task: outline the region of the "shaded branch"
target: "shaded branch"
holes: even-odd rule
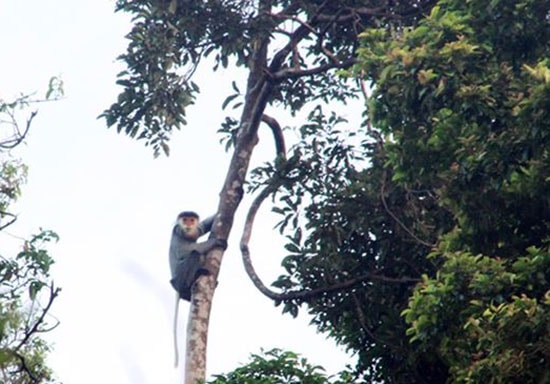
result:
[[[265,198],[277,190],[281,183],[272,183],[262,190],[259,195],[255,198],[250,207],[247,215],[241,239],[240,246],[243,262],[246,271],[253,283],[263,294],[272,299],[279,299],[279,294],[269,289],[261,280],[257,274],[252,264],[248,245],[251,235],[254,220],[257,212]]]
[[[336,18],[334,15],[324,14],[320,14],[318,17],[319,21],[328,21],[340,23],[355,19],[361,16],[392,16],[397,17],[397,15],[392,15],[388,13],[386,5],[382,7],[369,8],[367,7],[352,8],[350,7],[345,9],[341,11],[339,15]]]
[[[330,25],[337,21],[337,15],[332,16],[329,24],[321,31],[315,30],[315,25],[319,20],[322,11],[328,3],[326,0],[318,9],[317,14],[313,15],[308,21],[304,21],[295,16],[286,16],[287,18],[299,23],[300,26],[289,37],[289,43],[275,55],[269,68],[270,76],[275,80],[280,81],[287,78],[292,78],[304,76],[311,76],[317,74],[322,73],[334,68],[348,68],[357,62],[355,58],[350,59],[343,61],[339,61],[332,52],[329,52],[326,48],[322,46],[323,36]],[[331,62],[314,68],[300,70],[296,64],[292,68],[286,68],[280,69],[285,58],[292,52],[296,52],[299,42],[306,37],[309,33],[313,33],[318,39],[318,43],[321,50],[329,60]],[[294,59],[295,64],[297,59]]]
[[[361,303],[357,297],[356,293],[352,293],[351,296],[353,300],[358,320],[362,330],[366,331],[365,332],[373,341],[382,345],[387,345],[393,348],[397,349],[401,349],[399,346],[393,343],[390,343],[381,339],[372,331],[367,323],[367,318],[364,312],[361,307]]]
[[[387,170],[384,168],[381,180],[380,196],[383,206],[385,210],[398,225],[416,241],[421,244],[429,248],[433,248],[438,244],[434,243],[430,243],[420,238],[409,228],[405,225],[389,207],[386,200],[385,194],[385,190],[387,175]]]
[[[262,115],[262,121],[266,123],[270,127],[272,131],[276,148],[276,155],[283,157],[286,155],[286,147],[283,133],[280,125],[276,119],[265,114]]]
[[[436,0],[417,3],[412,1],[407,8],[398,13],[393,9],[390,1],[386,1],[385,5],[377,7],[356,7],[358,8],[348,7],[344,8],[340,15],[336,18],[331,14],[321,13],[318,17],[318,21],[331,21],[333,20],[339,23],[346,22],[350,20],[359,19],[362,17],[386,17],[390,19],[399,20],[417,15],[420,15],[430,9],[438,1]]]
[[[317,34],[317,33],[314,27],[309,24],[308,22],[301,19],[297,16],[296,15],[278,14],[272,14],[273,18],[280,19],[283,21],[291,20],[298,24],[299,24],[307,29],[311,32],[315,34]],[[291,34],[287,33],[288,36],[291,36]]]
[[[380,281],[388,283],[406,284],[417,283],[421,279],[408,277],[395,278],[369,273],[338,283],[332,285],[311,290],[299,290],[282,293],[273,291],[265,285],[256,272],[252,263],[248,244],[251,237],[253,225],[256,215],[264,200],[278,189],[284,180],[284,178],[277,179],[273,178],[268,184],[252,202],[246,218],[240,243],[240,247],[244,266],[246,271],[256,288],[266,296],[276,301],[291,300],[303,300],[323,294],[332,292],[342,290],[367,281]],[[284,140],[281,128],[276,120],[265,114],[262,114],[262,121],[269,125],[273,133],[278,155],[285,155]]]
[[[356,63],[356,59],[355,58],[340,62],[332,62],[324,64],[314,68],[306,69],[288,68],[282,69],[272,75],[275,80],[280,80],[288,78],[293,78],[305,76],[310,76],[325,72],[329,70],[337,68],[341,69],[345,69],[350,67]]]
[[[281,23],[291,18],[293,18],[296,13],[300,9],[301,5],[297,2],[292,2],[288,7],[277,13],[269,13],[269,15],[276,19],[282,19]]]
[[[355,305],[356,315],[357,313],[357,319],[360,325],[362,330],[374,341],[376,342],[380,342],[380,341],[370,328],[367,323],[365,314],[361,307],[361,304],[355,293],[352,293],[351,296]]]
[[[300,26],[293,32],[288,42],[281,50],[277,52],[273,58],[269,67],[269,71],[272,75],[277,72],[288,55],[300,41],[306,37],[312,30],[312,26],[316,23],[318,16],[322,10],[329,1],[328,0],[322,3],[318,9],[318,13],[312,16],[308,22],[300,22]]]

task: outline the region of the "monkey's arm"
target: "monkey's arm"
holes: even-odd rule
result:
[[[200,222],[200,227],[203,235],[204,234],[210,232],[211,229],[216,216],[217,215],[213,215],[209,217]]]
[[[195,251],[200,254],[205,254],[207,253],[214,248],[222,248],[224,251],[227,247],[227,241],[223,239],[207,239],[209,240],[199,243],[197,243],[193,244],[193,251]]]

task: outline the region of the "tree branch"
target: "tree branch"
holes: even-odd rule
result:
[[[317,14],[313,15],[308,21],[304,21],[295,16],[287,16],[292,20],[300,24],[296,31],[290,35],[289,41],[286,46],[277,53],[272,60],[269,70],[271,77],[275,80],[280,81],[287,78],[294,78],[304,76],[311,76],[317,74],[322,73],[334,68],[348,68],[356,62],[355,58],[342,61],[337,60],[333,53],[330,52],[321,45],[323,40],[322,36],[333,22],[337,20],[336,14],[330,17],[329,24],[320,32],[316,31],[315,26],[318,21],[322,11],[328,3],[326,0],[318,9]],[[291,68],[282,68],[282,64],[285,58],[292,52],[296,51],[296,47],[302,39],[306,37],[310,32],[316,35],[319,40],[320,48],[331,63],[324,64],[314,68],[301,70],[295,65]]]
[[[272,131],[276,148],[276,155],[284,157],[286,154],[286,147],[283,133],[280,125],[276,119],[265,114],[262,115],[262,121],[266,123],[270,127]]]
[[[278,189],[280,182],[274,182],[267,185],[254,200],[249,209],[246,219],[241,239],[240,246],[244,266],[248,275],[258,290],[266,296],[275,301],[294,300],[305,300],[323,294],[345,289],[365,281],[374,280],[390,283],[407,284],[420,282],[420,278],[401,277],[403,278],[395,278],[368,273],[361,276],[328,286],[310,290],[300,290],[281,293],[276,292],[268,288],[262,281],[257,274],[252,264],[248,243],[250,239],[254,220],[257,212],[265,198]]]
[[[11,216],[11,219],[5,224],[0,226],[0,231],[11,225],[17,220],[17,216],[11,213],[7,212],[0,211],[0,216]]]
[[[312,26],[315,25],[318,16],[322,10],[328,2],[328,0],[322,3],[318,9],[318,13],[312,16],[308,22],[304,22],[300,21],[300,26],[292,34],[290,39],[288,43],[281,50],[277,52],[273,58],[269,67],[269,72],[272,74],[276,73],[281,67],[284,60],[297,44],[309,34],[312,30]]]
[[[386,200],[385,194],[385,190],[387,175],[387,171],[384,167],[383,173],[381,179],[380,198],[382,203],[385,210],[396,223],[408,234],[416,241],[422,245],[431,248],[433,248],[438,244],[434,243],[430,243],[420,238],[409,228],[405,225],[389,207]]]
[[[20,131],[16,120],[13,114],[9,113],[10,117],[12,120],[11,124],[13,125],[15,131],[13,137],[0,142],[0,149],[6,150],[15,148],[18,145],[24,140],[29,131],[32,121],[37,114],[34,110],[30,115],[30,116],[27,120],[25,128],[23,132]]]
[[[30,330],[26,331],[24,337],[19,343],[13,350],[15,353],[25,345],[29,340],[33,334],[39,332],[38,328],[43,322],[45,317],[51,306],[53,302],[60,292],[60,288],[55,288],[52,282],[50,286],[50,296],[48,302],[44,308],[43,308],[42,312],[39,317],[33,325]]]
[[[305,76],[310,76],[325,72],[331,69],[337,68],[342,69],[348,68],[355,64],[356,59],[352,58],[342,62],[336,63],[333,62],[324,64],[314,68],[300,70],[295,68],[284,68],[277,72],[272,75],[274,79],[279,81],[283,79],[289,78],[293,78]]]
[[[210,238],[227,239],[233,225],[234,216],[242,198],[243,190],[251,156],[254,148],[258,140],[257,133],[262,116],[273,89],[273,82],[270,78],[267,69],[267,52],[268,36],[257,36],[253,44],[253,53],[249,62],[250,70],[247,82],[247,91],[234,150],[220,196],[217,212],[210,234]],[[217,283],[217,279],[224,254],[223,250],[215,248],[207,253],[205,267],[212,273],[207,276],[202,276],[198,279],[193,287],[187,327],[186,358],[184,383],[189,384],[195,384],[205,380],[206,372],[206,354],[209,323],[213,297]],[[269,2],[264,2],[265,9],[259,10],[263,12],[269,12]]]
[[[324,14],[320,14],[318,17],[319,21],[331,21],[339,23],[346,22],[350,20],[358,18],[360,16],[380,16],[389,15],[387,11],[387,7],[382,7],[370,8],[366,7],[352,8],[350,7],[343,10],[339,16],[335,17],[334,15]],[[342,13],[347,12],[344,14]]]
[[[13,356],[17,358],[20,362],[20,365],[18,371],[20,372],[24,372],[30,379],[32,383],[39,383],[39,380],[28,366],[25,357],[19,353],[13,352]]]
[[[396,349],[402,349],[397,345],[386,341],[381,339],[372,331],[367,323],[367,318],[364,312],[361,307],[361,303],[354,292],[351,295],[354,302],[358,320],[361,327],[365,332],[373,341],[378,343],[381,345],[388,345]]]

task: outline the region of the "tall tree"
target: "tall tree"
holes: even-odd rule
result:
[[[548,287],[550,279],[549,227],[550,207],[549,117],[550,85],[549,2],[528,0],[511,3],[503,1],[462,2],[450,0],[441,2],[419,28],[391,42],[375,32],[365,35],[369,42],[361,56],[376,78],[377,90],[372,100],[373,116],[381,127],[397,139],[387,147],[388,162],[403,187],[414,189],[419,185],[429,185],[441,208],[452,215],[455,224],[451,230],[440,238],[430,257],[443,263],[437,274],[424,278],[415,290],[405,314],[410,327],[409,333],[423,354],[437,354],[449,369],[450,380],[457,382],[544,382],[549,380],[548,346],[550,341]]]
[[[269,182],[274,184],[267,192],[274,193],[281,181],[291,182],[293,172],[301,164],[285,160],[283,135],[278,122],[266,114],[267,109],[279,106],[293,113],[306,106],[313,110],[322,111],[318,105],[338,101],[343,102],[357,94],[358,90],[354,83],[336,75],[338,70],[350,68],[355,61],[359,33],[368,27],[379,26],[395,29],[414,23],[434,2],[429,0],[403,1],[366,1],[352,0],[340,1],[242,0],[202,1],[178,0],[118,0],[116,9],[133,14],[134,26],[128,37],[130,41],[127,52],[121,56],[128,68],[119,75],[118,83],[124,88],[118,99],[103,115],[108,125],[151,146],[156,154],[169,152],[168,141],[173,130],[186,123],[184,110],[192,103],[198,92],[198,86],[191,80],[194,71],[204,58],[213,57],[216,69],[232,65],[246,68],[248,76],[244,92],[235,84],[236,93],[225,101],[240,106],[240,118],[228,117],[220,130],[227,134],[233,153],[218,205],[218,214],[211,232],[213,238],[227,239],[231,230],[235,213],[240,203],[252,152],[258,140],[258,128],[263,120],[273,131],[278,150],[276,166],[268,173]],[[188,333],[185,383],[193,384],[205,378],[205,356],[210,308],[223,253],[219,248],[207,254],[208,266],[213,275],[199,279],[192,299]]]
[[[442,0],[417,27],[408,29],[373,28],[364,33],[355,73],[365,79],[368,105],[364,151],[372,160],[367,169],[353,173],[344,161],[351,152],[330,137],[308,137],[300,144],[308,155],[296,182],[283,197],[279,209],[291,225],[294,212],[305,212],[307,232],[292,228],[285,265],[287,272],[276,283],[286,292],[303,289],[324,294],[297,300],[282,296],[288,311],[295,311],[305,301],[316,325],[358,353],[360,369],[365,371],[369,381],[404,383],[481,382],[547,382],[549,378],[549,298],[550,162],[550,86],[549,1],[529,0],[511,2]],[[346,288],[332,291],[325,288],[332,285]],[[306,202],[304,207],[295,196]]]

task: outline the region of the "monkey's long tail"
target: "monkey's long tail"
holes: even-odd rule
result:
[[[179,305],[179,301],[180,299],[178,294],[176,291],[176,297],[175,310],[174,317],[173,332],[174,342],[175,362],[175,366],[177,369],[179,362],[179,352],[178,348],[177,329],[178,319]]]

